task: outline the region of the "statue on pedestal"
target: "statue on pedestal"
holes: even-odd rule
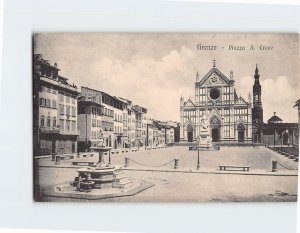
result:
[[[101,127],[97,135],[97,139],[99,139],[99,142],[97,146],[100,147],[104,147],[104,137],[102,128]]]
[[[200,132],[208,132],[208,122],[207,117],[208,116],[204,115],[201,120],[201,128]]]
[[[199,147],[208,148],[212,146],[212,140],[210,136],[209,127],[209,125],[207,115],[203,115],[203,117],[201,119],[201,124],[199,138]]]

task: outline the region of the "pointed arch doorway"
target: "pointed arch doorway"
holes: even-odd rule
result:
[[[193,142],[193,127],[190,123],[187,127],[187,138],[188,142]]]
[[[211,132],[212,142],[219,142],[220,138],[220,130],[221,124],[220,119],[216,116],[212,116],[210,120],[210,124]]]
[[[238,142],[244,142],[245,140],[245,128],[244,124],[240,123],[240,125],[239,123],[237,127],[238,135]]]

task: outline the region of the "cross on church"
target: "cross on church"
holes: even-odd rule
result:
[[[213,63],[213,67],[216,67],[216,62],[214,58]]]

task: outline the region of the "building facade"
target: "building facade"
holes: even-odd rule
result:
[[[209,123],[210,136],[211,136],[213,142],[248,142],[252,141],[252,103],[250,93],[248,102],[241,97],[238,97],[234,84],[233,71],[230,72],[230,78],[226,77],[222,72],[217,69],[214,61],[212,69],[201,79],[199,77],[198,71],[196,75],[195,90],[195,101],[193,101],[189,98],[186,102],[182,96],[180,102],[180,142],[194,142],[198,140],[201,124],[201,119],[205,116]]]
[[[86,87],[81,87],[81,94],[80,98],[78,102],[78,126],[80,134],[78,143],[79,145],[80,151],[84,151],[89,150],[89,147],[98,145],[100,141],[100,133],[104,134],[105,140],[105,145],[116,149],[125,147],[125,141],[124,137],[127,137],[127,126],[125,130],[126,134],[124,136],[124,114],[127,108],[127,103],[119,98],[110,95],[104,92],[96,90]]]
[[[58,74],[60,73],[56,63],[52,65],[46,60],[44,60],[42,54],[35,54],[33,64],[34,64],[33,73],[34,83],[33,92],[34,130],[34,147],[35,155],[48,155],[52,154],[77,153],[77,138],[79,134],[77,127],[77,98],[79,93],[76,86],[68,83],[68,79]]]

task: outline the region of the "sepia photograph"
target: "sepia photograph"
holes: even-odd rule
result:
[[[32,35],[32,84],[34,200],[38,202],[296,202],[298,193],[299,128],[300,124],[299,34],[269,33],[127,33],[37,33]]]

